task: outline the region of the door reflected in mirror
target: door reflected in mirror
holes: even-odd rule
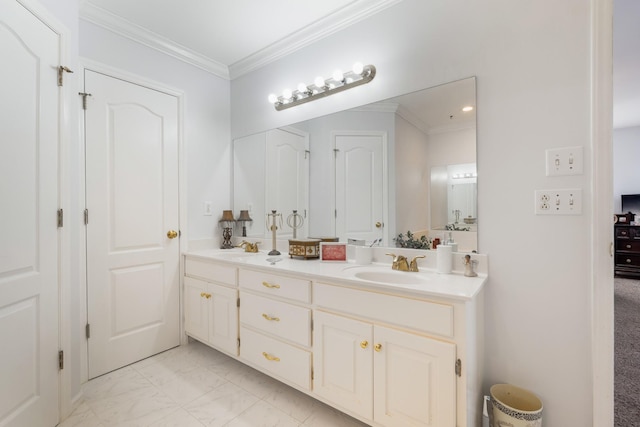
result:
[[[247,237],[269,238],[263,219],[274,208],[286,218],[296,209],[304,218],[304,228],[298,231],[298,237],[336,237],[345,242],[350,238],[365,240],[368,244],[382,238],[382,246],[395,246],[393,237],[411,230],[413,235],[444,238],[449,228],[462,251],[477,250],[477,210],[475,78],[468,78],[302,122],[282,128],[240,138],[234,139],[234,211],[249,210],[254,221],[247,226]],[[293,235],[286,225],[278,233],[278,238],[287,239]]]

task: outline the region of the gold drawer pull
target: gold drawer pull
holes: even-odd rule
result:
[[[200,296],[205,298],[209,299],[211,298],[211,294],[203,292],[201,292]]]
[[[279,322],[280,320],[280,318],[276,317],[272,317],[265,313],[263,313],[262,316],[265,319],[269,321],[274,321]]]
[[[361,340],[360,346],[362,349],[366,349],[367,348],[369,343],[368,342],[367,340],[363,340],[362,342]]]
[[[280,358],[269,354],[267,352],[263,352],[262,354],[267,360],[272,361],[279,362],[280,360]]]
[[[382,348],[382,344],[378,343],[380,344],[376,344],[374,348],[376,352],[380,352]]]
[[[264,282],[263,280],[262,285],[268,288],[277,289],[281,288],[279,284],[272,284],[265,281]]]

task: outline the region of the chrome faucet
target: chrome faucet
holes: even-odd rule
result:
[[[410,271],[408,261],[406,257],[402,255],[396,255],[392,253],[388,253],[385,255],[391,256],[393,257],[392,266],[392,270],[405,271]]]

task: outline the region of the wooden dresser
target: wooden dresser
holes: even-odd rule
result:
[[[614,225],[615,252],[615,267],[614,272],[616,277],[622,277],[640,279],[640,226],[636,225],[623,225]]]

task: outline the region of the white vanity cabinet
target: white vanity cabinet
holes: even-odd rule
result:
[[[453,324],[453,307],[449,305],[380,294],[314,282],[314,332],[313,336],[314,368],[314,392],[326,401],[382,426],[456,426],[456,344],[425,334],[432,329],[429,325],[417,326],[413,315],[397,317],[397,313],[411,313],[421,309],[427,316],[449,325]],[[440,331],[453,331],[435,323],[434,328]],[[415,332],[403,330],[407,327],[417,328]]]
[[[215,348],[234,356],[238,356],[238,293],[236,279],[237,269],[232,266],[194,259],[187,257],[185,263],[184,296],[185,330],[186,334]]]
[[[264,255],[208,258],[205,252],[197,255],[186,255],[184,280],[185,328],[188,335],[226,353],[248,365],[373,426],[380,427],[474,427],[481,423],[483,330],[483,287],[487,276],[468,278],[458,274],[440,276],[427,272],[425,282],[415,289],[414,285],[390,284],[385,285],[355,279],[347,273],[352,265],[283,259],[274,267]],[[370,266],[372,270],[386,272],[386,267]]]
[[[304,390],[311,390],[311,309],[309,305],[311,298],[311,281],[298,278],[240,268],[239,275],[240,299],[241,303],[240,314],[240,358],[249,364],[261,369],[282,380]]]

